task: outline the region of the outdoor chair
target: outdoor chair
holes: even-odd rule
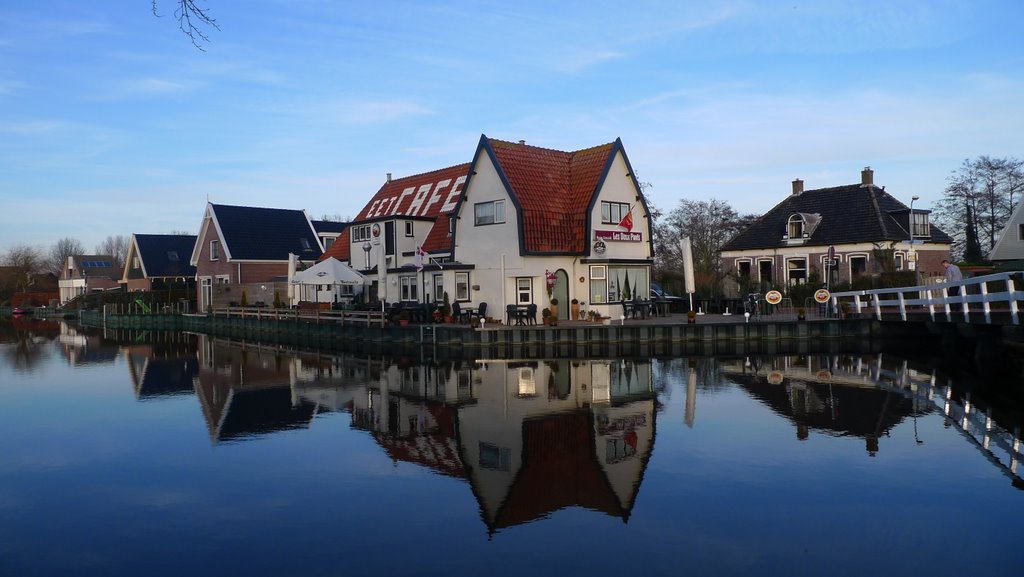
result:
[[[537,315],[537,304],[529,304],[526,309],[525,314],[525,320],[527,324],[532,325],[536,325],[537,323],[536,315]]]

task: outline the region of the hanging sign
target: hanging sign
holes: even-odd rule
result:
[[[765,294],[765,299],[769,304],[776,305],[780,303],[782,299],[782,294],[777,290],[772,290]]]
[[[596,239],[608,241],[624,242],[643,242],[643,232],[599,230],[595,230],[594,233]]]
[[[828,302],[830,298],[830,292],[826,289],[823,288],[818,290],[814,294],[814,300],[820,304],[824,304]]]
[[[784,379],[783,373],[779,371],[773,371],[768,374],[767,379],[769,384],[777,385],[782,383]]]

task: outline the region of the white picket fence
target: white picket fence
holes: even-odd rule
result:
[[[1020,325],[1020,301],[1024,301],[1024,291],[1016,289],[1014,279],[1024,276],[1024,270],[980,276],[950,283],[831,293],[834,310],[841,310],[844,306],[859,314],[869,310],[873,311],[875,318],[881,320],[883,311],[897,312],[902,320],[907,320],[908,310],[926,309],[933,321],[940,315],[948,322],[956,321],[971,322],[971,314],[983,314],[985,324],[992,324],[992,311],[1008,312],[1013,325]],[[951,295],[949,289],[960,286],[959,294]]]

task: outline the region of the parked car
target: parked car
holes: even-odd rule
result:
[[[665,300],[669,302],[669,311],[675,313],[682,312],[688,309],[688,301],[681,297],[671,294],[666,291],[657,283],[651,281],[650,286],[650,298],[653,300]]]

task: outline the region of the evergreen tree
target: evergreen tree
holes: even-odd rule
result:
[[[976,263],[984,260],[978,236],[977,227],[975,221],[973,212],[969,205],[966,208],[966,216],[965,247],[963,257],[964,262]]]

